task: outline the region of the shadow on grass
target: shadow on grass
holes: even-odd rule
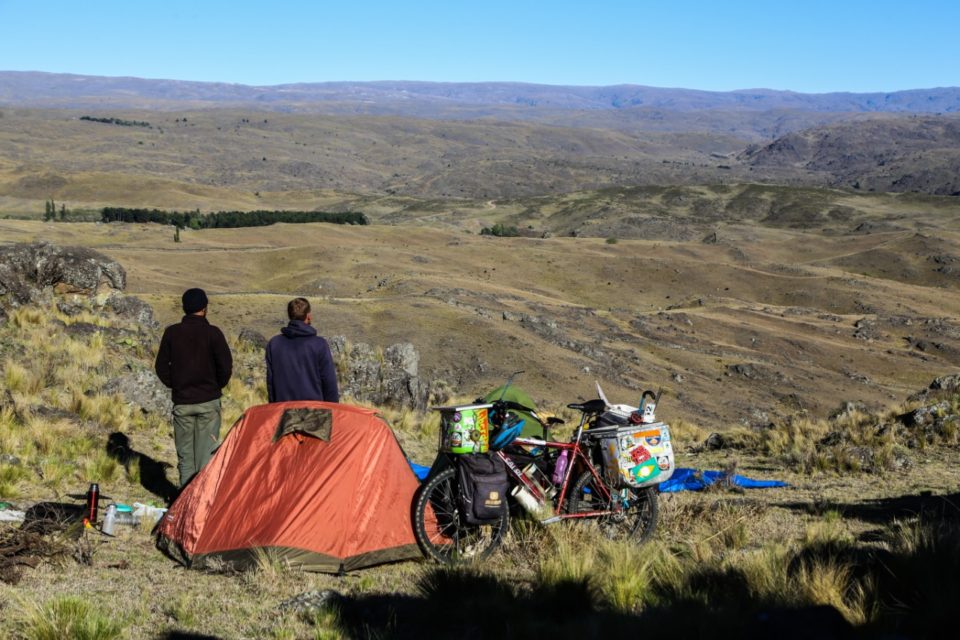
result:
[[[960,493],[937,495],[929,493],[899,496],[854,503],[819,503],[815,505],[808,503],[779,503],[774,506],[817,515],[830,511],[837,511],[847,518],[852,518],[875,524],[889,524],[896,520],[918,517],[925,521],[953,521],[960,522]]]
[[[82,532],[80,524],[86,515],[86,508],[84,504],[47,501],[42,501],[36,503],[25,511],[24,519],[20,529],[28,530],[42,535],[69,530],[76,535],[72,537],[79,537]]]
[[[687,597],[670,602],[668,606],[647,608],[642,614],[624,614],[605,608],[592,588],[584,582],[571,581],[534,589],[485,574],[439,568],[424,574],[418,586],[420,596],[394,595],[366,595],[342,597],[337,602],[339,627],[351,638],[384,638],[416,639],[429,638],[563,638],[638,637],[647,633],[677,637],[804,638],[838,638],[855,637],[853,629],[833,607],[804,607],[794,609],[753,601],[746,591],[744,578],[734,573],[704,575],[696,599]]]
[[[134,450],[131,446],[129,437],[125,434],[118,432],[114,432],[109,435],[106,447],[107,454],[122,464],[129,471],[132,465],[138,465],[140,483],[143,488],[160,498],[169,506],[178,494],[179,488],[166,477],[166,470],[170,465],[156,460],[141,452]]]
[[[941,630],[955,626],[955,609],[960,600],[960,493],[941,495],[922,493],[854,503],[811,504],[789,503],[778,506],[816,514],[835,509],[845,518],[880,525],[854,541],[834,541],[807,546],[794,556],[793,569],[802,564],[831,562],[848,567],[859,585],[872,593],[877,609],[876,620],[864,628],[882,634],[905,634],[909,637],[937,637]]]
[[[355,638],[538,638],[635,637],[649,633],[679,637],[721,637],[794,639],[842,638],[939,637],[955,624],[955,611],[960,599],[960,519],[929,518],[923,521],[888,527],[884,545],[869,545],[851,540],[819,542],[782,557],[780,568],[771,568],[768,581],[735,561],[688,566],[685,575],[661,582],[654,578],[644,595],[645,607],[638,613],[615,612],[604,595],[585,582],[565,582],[551,585],[521,584],[470,568],[435,568],[424,573],[417,586],[417,595],[353,595],[337,600],[338,623],[345,634]],[[853,625],[834,607],[822,603],[839,597],[860,623]],[[915,503],[893,501],[888,510],[897,513],[904,503],[913,511]],[[842,576],[838,581],[816,582],[816,574]],[[925,513],[945,514],[951,510],[936,509]]]

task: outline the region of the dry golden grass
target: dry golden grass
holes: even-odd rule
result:
[[[564,404],[593,397],[596,377],[614,402],[634,402],[641,387],[668,387],[657,415],[671,424],[681,466],[724,469],[736,462],[744,475],[785,478],[793,487],[740,495],[723,488],[697,495],[662,496],[657,541],[642,548],[602,540],[586,527],[540,526],[521,520],[486,569],[499,579],[532,593],[566,581],[586,582],[600,609],[632,614],[654,611],[680,601],[728,606],[723,593],[742,578],[751,599],[765,606],[831,605],[855,626],[875,625],[882,588],[853,571],[846,557],[811,555],[815,549],[885,549],[909,559],[944,544],[926,530],[903,525],[891,542],[861,543],[861,535],[882,525],[854,515],[868,500],[957,491],[956,427],[910,450],[909,472],[889,472],[905,442],[896,430],[879,429],[911,406],[874,410],[927,384],[932,375],[952,368],[949,353],[930,352],[921,359],[902,340],[923,327],[888,324],[869,341],[853,337],[855,321],[914,310],[915,318],[960,316],[960,297],[953,287],[930,291],[889,279],[856,276],[829,263],[843,254],[901,240],[899,234],[834,238],[786,230],[732,227],[727,231],[744,255],[733,258],[731,246],[620,239],[614,247],[598,239],[483,239],[459,232],[404,228],[338,228],[318,225],[185,233],[183,246],[173,246],[165,228],[61,225],[0,221],[4,239],[48,238],[99,247],[128,266],[132,291],[148,299],[164,324],[178,319],[178,295],[199,276],[211,294],[211,319],[232,338],[243,325],[270,335],[283,323],[283,306],[293,293],[311,296],[320,332],[380,346],[411,340],[422,354],[421,370],[447,378],[455,399],[471,400],[520,367],[527,371],[517,382],[545,408],[576,421]],[[110,431],[127,433],[136,449],[165,464],[175,462],[168,417],[132,411],[120,398],[101,393],[106,381],[130,362],[149,367],[155,343],[121,344],[107,330],[84,337],[68,335],[60,323],[122,328],[89,307],[75,317],[23,307],[0,332],[1,378],[19,410],[0,408],[0,450],[20,457],[21,465],[0,464],[0,497],[30,501],[82,491],[91,479],[125,502],[151,500],[136,465],[123,468],[103,450]],[[410,563],[380,567],[344,579],[306,574],[265,560],[246,576],[184,571],[156,552],[143,529],[102,543],[91,566],[39,567],[16,588],[0,587],[0,604],[12,611],[15,592],[41,604],[74,593],[79,583],[124,613],[124,635],[143,639],[173,629],[229,637],[335,637],[343,631],[333,611],[310,620],[277,611],[278,603],[306,590],[331,588],[353,597],[389,593],[421,598],[417,583],[432,567]],[[224,432],[246,407],[266,401],[261,353],[238,348],[235,377],[224,392]],[[438,415],[384,409],[408,455],[427,463],[436,447]],[[504,312],[557,320],[557,331],[577,343],[579,351],[541,337],[550,326],[504,319]],[[824,416],[853,395],[865,400],[871,411],[852,411],[833,421]],[[738,424],[757,405],[769,413],[772,429]],[[873,451],[874,474],[860,474],[852,446]],[[713,430],[725,434],[731,446],[716,452],[698,448]],[[783,394],[794,389],[806,412],[788,418]],[[769,379],[751,380],[728,367],[746,362]],[[835,446],[821,443],[834,430],[844,436]],[[877,313],[864,313],[853,301],[871,305]],[[599,360],[583,355],[593,349],[605,351]],[[597,369],[610,360],[622,369]],[[957,412],[956,397],[944,411]]]
[[[420,369],[474,393],[500,385],[511,370],[527,370],[516,382],[549,411],[594,396],[593,381],[597,378],[614,401],[635,402],[639,387],[666,387],[660,415],[673,424],[680,418],[707,431],[725,431],[750,417],[748,409],[757,407],[773,417],[797,410],[783,398],[788,387],[815,421],[853,397],[878,407],[928,384],[932,376],[952,370],[949,350],[960,347],[946,332],[934,338],[922,319],[960,317],[960,295],[950,285],[939,289],[936,301],[927,289],[887,278],[865,278],[822,261],[908,237],[905,233],[841,236],[733,225],[725,231],[729,244],[621,240],[615,247],[592,238],[494,239],[437,229],[383,226],[283,225],[254,229],[221,229],[193,232],[179,245],[172,245],[167,229],[156,225],[48,225],[19,221],[0,221],[0,232],[14,241],[46,237],[53,241],[99,247],[128,267],[130,290],[153,304],[162,324],[179,319],[178,297],[184,288],[201,284],[211,293],[211,320],[232,336],[247,325],[270,337],[283,323],[283,307],[292,295],[305,295],[314,301],[316,324],[323,335],[346,335],[350,341],[380,346],[411,341],[421,354]],[[923,361],[903,341],[910,334],[943,344],[945,351],[929,350]],[[556,321],[556,337],[533,323],[502,319],[504,312]],[[854,324],[865,318],[879,324],[871,341],[856,338]],[[764,378],[752,379],[731,372],[728,367],[753,363]],[[943,230],[943,247],[929,249],[947,255],[958,245],[955,232]],[[887,318],[898,318],[910,308],[913,326],[887,324]],[[930,213],[929,223],[946,224],[944,216]],[[744,256],[731,257],[734,245]]]

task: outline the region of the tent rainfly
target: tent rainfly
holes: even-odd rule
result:
[[[422,557],[414,537],[410,509],[418,483],[393,432],[376,411],[335,403],[303,401],[260,405],[248,409],[226,436],[208,464],[184,489],[157,526],[157,547],[188,567],[251,567],[263,552],[304,570],[337,573],[388,562]]]

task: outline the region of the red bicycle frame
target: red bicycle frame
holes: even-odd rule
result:
[[[602,477],[583,450],[581,439],[586,416],[584,415],[578,428],[574,440],[568,443],[525,438],[518,438],[511,444],[537,446],[568,451],[570,458],[552,516],[542,520],[541,524],[551,524],[565,519],[598,517],[613,514],[615,510],[608,509],[569,513],[563,512],[569,486],[569,481],[578,460],[582,461],[595,480],[594,486],[600,488],[604,503],[610,504],[612,496]],[[510,457],[501,450],[496,453],[504,462],[512,476],[543,505],[550,499],[544,495],[539,486],[527,477]]]

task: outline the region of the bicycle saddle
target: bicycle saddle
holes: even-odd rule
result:
[[[600,399],[595,399],[582,403],[576,403],[568,404],[567,407],[574,410],[580,411],[585,414],[598,414],[603,412],[606,408],[606,403]]]

